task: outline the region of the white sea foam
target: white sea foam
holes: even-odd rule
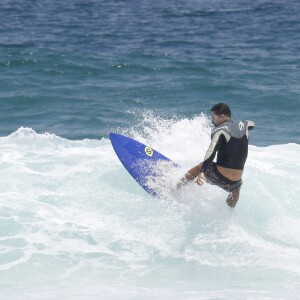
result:
[[[47,133],[39,134],[28,128],[21,128],[9,136],[0,138],[0,291],[0,299],[142,299],[225,299],[242,297],[246,299],[263,297],[293,299],[300,291],[300,248],[299,229],[300,206],[299,145],[292,144],[263,147],[250,146],[240,201],[234,211],[225,204],[226,193],[216,187],[207,185],[203,187],[191,184],[163,199],[156,199],[147,194],[130,176],[122,166],[115,154],[108,139],[72,141]],[[125,133],[163,153],[181,166],[169,179],[172,184],[189,168],[200,162],[210,141],[210,127],[208,118],[204,115],[190,119],[168,119],[158,118],[147,112],[136,127],[128,129]]]

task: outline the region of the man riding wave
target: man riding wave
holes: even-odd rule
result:
[[[231,194],[228,195],[226,202],[230,206],[234,208],[239,198],[239,195],[242,184],[242,176],[244,167],[248,153],[248,140],[249,130],[254,128],[255,125],[253,121],[241,120],[243,121],[234,122],[231,118],[231,111],[227,104],[223,103],[220,103],[213,106],[211,110],[211,120],[215,127],[211,135],[211,142],[204,158],[203,162],[190,169],[181,180],[177,186],[177,188],[195,179],[198,185],[202,185],[206,182],[220,187]],[[215,163],[213,161],[217,152],[217,159]]]

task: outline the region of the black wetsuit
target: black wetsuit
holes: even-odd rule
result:
[[[216,164],[219,166],[232,169],[243,170],[247,158],[248,152],[248,130],[254,128],[255,124],[251,121],[240,121],[236,122],[229,120],[217,126],[212,132],[211,137],[211,143],[205,157],[201,170],[201,172],[205,172],[205,171],[213,160],[217,152],[218,152]]]

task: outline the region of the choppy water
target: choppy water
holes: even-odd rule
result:
[[[241,198],[235,211],[225,205],[226,192],[208,185],[203,188],[191,185],[163,200],[152,198],[128,175],[114,153],[108,139],[72,141],[48,134],[37,134],[33,130],[23,128],[0,140],[1,166],[0,249],[1,299],[83,299],[253,299],[296,299],[300,289],[300,253],[299,224],[300,209],[299,196],[299,145],[292,144],[263,147],[250,146],[250,151]],[[195,163],[198,157],[197,148],[202,155],[209,142],[209,135],[206,128],[208,119],[199,117],[191,120],[185,119],[176,121],[154,120],[156,125],[144,135],[131,131],[132,136],[148,142],[182,165],[182,172]],[[170,179],[170,183],[181,175],[179,171]],[[203,128],[202,133],[192,134],[198,128]]]
[[[299,128],[299,29],[300,4],[296,1],[191,1],[165,1],[158,3],[147,1],[13,1],[0,2],[0,295],[0,299],[269,299],[297,299],[300,292],[300,275]],[[211,105],[223,100],[231,106],[234,118],[253,119],[257,126],[251,133],[249,153],[240,201],[234,211],[225,204],[226,193],[216,187],[207,185],[201,189],[193,184],[160,200],[153,198],[143,191],[125,171],[113,151],[107,134],[112,131],[123,133],[155,148],[182,166],[168,178],[171,187],[185,171],[203,158],[210,139],[209,119],[200,112],[208,113]]]
[[[272,1],[258,0],[247,3],[243,1],[167,1],[156,3],[149,1],[85,1],[79,0],[57,1],[1,1],[0,8],[0,71],[0,99],[1,103],[0,134],[7,135],[21,127],[30,127],[39,132],[50,132],[68,138],[74,139],[107,137],[109,132],[135,125],[129,112],[132,108],[149,109],[168,117],[175,115],[190,117],[209,110],[214,103],[224,101],[231,105],[236,118],[256,119],[258,129],[252,140],[257,146],[300,141],[298,126],[299,102],[299,54],[300,6],[298,1]]]

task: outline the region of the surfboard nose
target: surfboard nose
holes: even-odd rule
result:
[[[109,136],[110,140],[114,139],[118,138],[116,137],[120,135],[119,134],[111,132],[110,134],[109,132]]]
[[[109,136],[110,139],[113,145],[113,146],[117,144],[120,146],[124,146],[125,143],[128,142],[128,138],[120,134],[114,133],[110,133]]]

